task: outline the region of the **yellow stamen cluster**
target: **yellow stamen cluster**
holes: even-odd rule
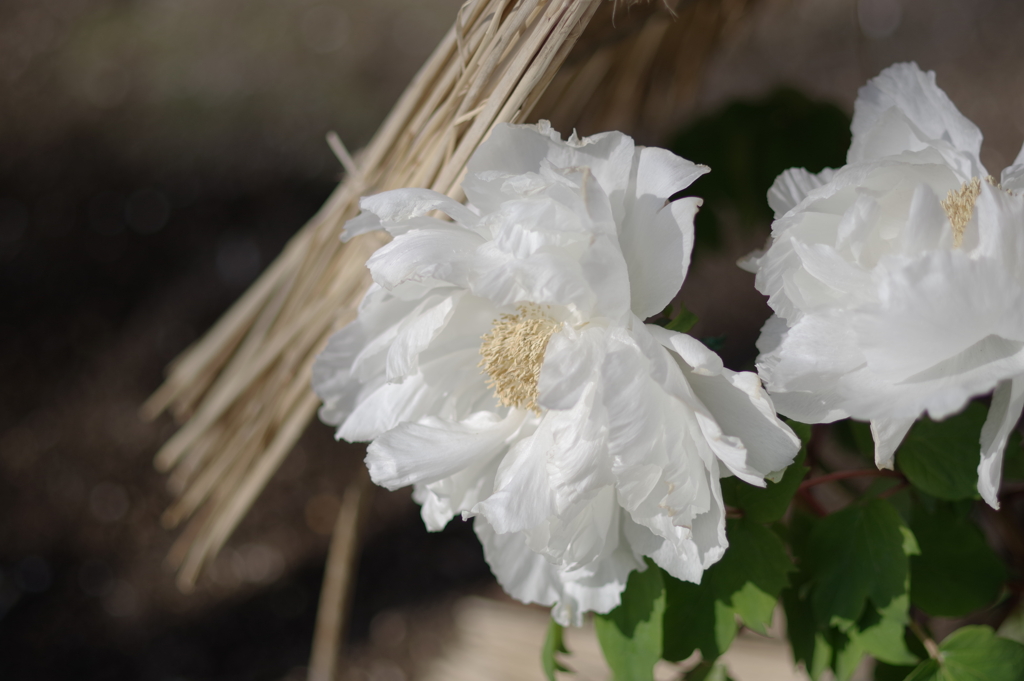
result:
[[[551,336],[559,327],[558,323],[547,316],[541,307],[531,303],[517,306],[517,314],[504,314],[495,321],[490,332],[482,336],[480,351],[482,358],[479,364],[490,377],[487,385],[495,390],[496,396],[502,405],[527,409],[540,413],[537,403],[537,385],[546,347]]]
[[[981,180],[977,177],[972,177],[970,181],[963,183],[958,190],[949,190],[946,199],[940,202],[948,217],[954,234],[954,248],[961,248],[966,227],[972,217],[975,204],[981,192]],[[1002,188],[993,176],[989,175],[984,180],[996,188]]]

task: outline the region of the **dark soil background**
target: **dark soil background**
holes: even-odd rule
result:
[[[163,367],[216,320],[324,201],[341,171],[323,140],[334,129],[353,150],[362,145],[452,20],[459,0],[0,0],[0,636],[0,679],[303,679],[331,523],[348,476],[361,459],[359,449],[335,444],[328,429],[314,423],[194,594],[180,594],[162,561],[174,537],[158,521],[170,497],[150,458],[175,427],[169,419],[141,423],[137,407],[160,383]],[[939,83],[987,135],[986,160],[996,171],[1014,158],[1024,133],[1024,12],[1012,0],[868,1],[825,2],[770,2],[709,65],[709,78],[693,108],[680,112],[681,124],[715,114],[735,99],[758,99],[784,85],[849,114],[857,87],[891,62],[911,58],[939,71]],[[403,681],[441,648],[450,622],[450,602],[462,593],[497,593],[470,527],[460,521],[435,536],[425,532],[407,492],[377,492],[358,578],[351,630],[355,678]],[[727,337],[724,351],[732,365],[749,364],[758,327],[768,310],[733,261],[763,241],[767,222],[756,216],[754,230],[729,228],[745,220],[740,199],[726,197],[716,213],[721,231],[698,260],[682,297],[701,319],[698,334]]]
[[[361,453],[334,443],[328,428],[313,426],[195,594],[181,595],[163,561],[174,535],[159,525],[170,495],[149,461],[174,427],[167,417],[149,425],[136,416],[140,403],[160,383],[163,367],[216,320],[322,203],[339,179],[340,167],[322,140],[333,129],[354,148],[361,146],[451,21],[457,2],[395,3],[205,2],[0,2],[0,377],[0,679],[277,679],[306,664],[326,549],[340,493]],[[490,582],[472,529],[460,522],[439,535],[427,535],[407,494],[377,496],[356,592],[350,637],[366,642],[374,616]],[[442,636],[444,616],[425,616]],[[362,26],[383,39],[363,42]]]

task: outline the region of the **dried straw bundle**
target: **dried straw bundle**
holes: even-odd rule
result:
[[[313,417],[319,401],[310,389],[311,364],[331,333],[352,319],[370,280],[364,262],[387,237],[370,233],[344,245],[338,240],[343,224],[357,213],[359,196],[400,187],[428,187],[462,200],[460,184],[468,158],[497,123],[527,121],[536,110],[562,130],[578,126],[583,133],[615,128],[649,139],[665,132],[692,91],[708,54],[721,37],[757,0],[678,0],[674,2],[587,0],[472,0],[463,6],[454,25],[407,89],[366,149],[353,161],[336,138],[331,141],[348,174],[323,207],[291,241],[270,268],[201,340],[182,354],[170,367],[167,380],[143,407],[144,417],[153,418],[168,408],[182,426],[155,457],[158,470],[170,472],[170,486],[177,498],[162,519],[169,528],[191,519],[170,553],[182,590],[192,589],[203,566],[215,557]]]

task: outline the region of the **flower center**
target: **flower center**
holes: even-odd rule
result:
[[[970,181],[962,184],[959,189],[949,191],[945,200],[940,202],[948,217],[954,234],[954,248],[961,248],[966,227],[972,217],[975,204],[981,192],[981,180],[977,177],[972,177]],[[995,188],[1003,189],[993,176],[989,175],[983,179]],[[1011,194],[1008,190],[1003,190]]]
[[[504,314],[494,321],[491,331],[481,337],[482,341],[480,352],[482,359],[479,364],[489,376],[487,386],[494,389],[496,396],[503,406],[529,409],[540,414],[537,402],[537,385],[546,347],[551,336],[560,325],[549,317],[540,306],[530,303],[517,306],[517,314]]]

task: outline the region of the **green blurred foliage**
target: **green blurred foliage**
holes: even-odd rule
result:
[[[662,656],[663,636],[663,623],[666,606],[666,592],[662,570],[648,559],[648,568],[643,572],[634,572],[630,574],[620,605],[607,614],[595,616],[595,628],[602,650],[616,681],[653,681],[653,667]]]
[[[699,649],[705,661],[712,661],[727,650],[737,632],[737,616],[748,628],[764,633],[770,621],[779,593],[789,582],[789,573],[795,569],[781,540],[764,525],[745,519],[727,521],[727,534],[730,545],[723,558],[705,572],[700,585],[665,576],[667,596],[664,631],[664,658],[671,661],[683,660]]]
[[[977,469],[980,458],[980,432],[989,410],[983,405],[974,401],[962,413],[939,422],[924,418],[915,423],[897,450],[896,459],[899,468],[915,487],[937,498],[948,500],[974,499],[979,498]]]
[[[703,197],[704,203],[696,218],[696,248],[714,248],[720,244],[719,226],[725,214],[735,213],[743,227],[749,228],[767,224],[773,216],[766,200],[766,193],[778,175],[790,167],[802,167],[812,172],[844,164],[851,139],[850,117],[835,105],[814,101],[793,89],[780,89],[758,101],[733,103],[715,113],[696,121],[680,133],[671,144],[671,150],[691,161],[708,165],[712,172],[700,178],[680,195]]]
[[[801,448],[794,462],[786,470],[781,480],[777,482],[767,481],[764,488],[755,487],[735,477],[725,478],[721,482],[725,504],[741,509],[745,518],[758,522],[771,523],[782,518],[799,486],[809,470],[804,464],[807,454],[807,444],[810,439],[811,431],[810,426],[787,420],[787,422],[801,440]]]
[[[911,558],[911,602],[932,616],[962,617],[992,604],[1000,594],[1008,573],[1002,562],[986,542],[981,532],[969,518],[971,503],[934,502],[929,509],[925,503],[918,501],[913,505],[910,527],[918,541],[921,552]]]
[[[817,524],[809,540],[807,558],[814,577],[812,604],[817,620],[822,625],[831,625],[841,621],[843,626],[861,618],[869,599],[879,609],[887,608],[895,600],[906,594],[909,566],[908,556],[919,553],[915,539],[891,505],[879,500],[871,500],[866,503],[854,505],[826,517]]]
[[[939,647],[939,659],[929,659],[922,663],[904,681],[1024,681],[1024,645],[997,636],[990,627],[974,625],[962,627],[948,636]]]
[[[570,670],[559,662],[556,656],[560,653],[569,655],[569,651],[564,644],[563,627],[552,619],[550,623],[542,650],[541,658],[543,670],[548,681],[556,681],[556,671],[568,672]]]
[[[728,675],[727,669],[719,663],[713,662],[703,661],[683,676],[683,681],[734,681],[732,677]]]
[[[903,639],[904,628],[909,619],[909,556],[919,553],[915,538],[892,506],[883,500],[873,499],[853,505],[819,520],[801,513],[790,524],[790,544],[797,558],[800,571],[794,578],[792,587],[782,593],[795,660],[804,663],[812,678],[817,679],[830,667],[839,680],[849,679],[866,653],[892,664],[911,664],[919,659],[907,647]]]
[[[690,681],[728,681],[727,669],[717,660],[729,648],[741,625],[764,632],[777,602],[782,601],[795,660],[804,665],[813,680],[831,673],[840,681],[849,680],[866,654],[875,658],[877,681],[1010,681],[1024,681],[1024,647],[983,627],[962,627],[942,642],[939,659],[930,658],[923,641],[929,635],[911,622],[911,605],[922,615],[965,618],[992,606],[1003,593],[1010,572],[977,526],[979,435],[988,408],[978,401],[945,421],[918,420],[896,452],[896,468],[907,478],[876,478],[867,485],[836,482],[860,498],[832,514],[793,500],[811,468],[820,469],[826,463],[809,453],[810,426],[789,422],[804,446],[779,481],[757,488],[732,477],[721,480],[723,496],[733,518],[727,522],[729,547],[720,561],[706,570],[699,585],[674,579],[655,567],[631,577],[619,609],[595,619],[599,638],[616,680],[648,681],[658,657],[679,662],[699,650],[703,661],[683,677]],[[720,244],[720,226],[726,221],[747,229],[763,228],[774,218],[765,196],[777,176],[791,166],[814,172],[843,165],[850,139],[848,115],[832,105],[815,102],[798,92],[782,89],[759,101],[735,103],[694,123],[679,134],[670,148],[691,161],[708,164],[713,170],[677,196],[700,195],[706,202],[697,217],[697,247],[710,248]],[[830,425],[832,436],[844,447],[861,455],[865,470],[874,468],[874,448],[869,424],[847,420]],[[1016,432],[1007,447],[1004,478],[1024,481],[1024,450]],[[652,322],[687,333],[697,319],[691,312],[670,306]],[[546,642],[544,660],[549,679],[559,667],[554,655],[562,648],[560,628]],[[717,339],[702,339],[710,348]]]

